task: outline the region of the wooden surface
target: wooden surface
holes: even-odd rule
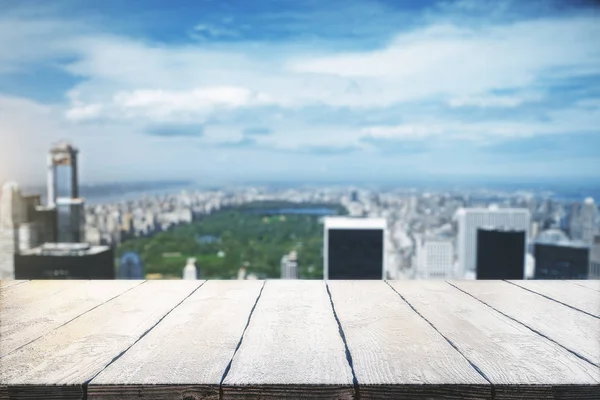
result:
[[[507,282],[487,281],[452,281],[451,284],[462,290],[496,310],[513,319],[541,335],[553,341],[593,364],[600,367],[600,319],[593,317],[520,288]]]
[[[572,393],[568,389],[600,384],[600,369],[577,357],[568,351],[543,338],[530,330],[480,303],[443,281],[396,281],[389,284],[443,335],[450,340],[463,355],[494,385],[496,398],[512,398],[516,397],[537,399],[559,391],[564,396]],[[530,383],[538,383],[541,387],[534,387]]]
[[[223,383],[224,399],[240,396],[258,398],[281,398],[289,396],[297,396],[299,392],[312,397],[332,398],[352,398],[354,391],[351,370],[346,358],[344,344],[340,336],[324,281],[267,281],[242,340],[240,348],[234,357],[231,367]]]
[[[9,288],[8,287],[28,282],[27,280],[0,280],[0,291],[5,288]]]
[[[532,280],[530,281],[508,281],[511,283],[536,293],[547,298],[597,317],[600,317],[600,293],[593,290],[588,290],[576,285],[564,285],[564,283],[559,281],[546,281]]]
[[[84,384],[111,363],[113,359],[130,346],[195,289],[202,283],[197,281],[147,281],[124,293],[113,300],[48,333],[32,343],[1,358],[0,382],[7,384],[9,393],[23,397],[31,394],[31,398],[39,398],[40,393],[46,393],[45,398],[82,398]]]
[[[4,356],[13,351],[37,339],[68,322],[103,304],[139,284],[141,282],[123,281],[69,281],[65,280],[55,281],[33,281],[21,286],[16,286],[0,295],[0,311],[2,318],[0,325],[0,334],[2,338],[0,345],[0,356]]]
[[[460,398],[488,396],[492,393],[489,384],[446,340],[408,305],[384,281],[328,281],[329,287],[337,315],[339,319],[352,357],[354,369],[360,390],[361,399],[377,397],[389,392],[400,397],[408,396],[422,389],[422,395],[453,395],[456,385],[464,385]],[[434,387],[437,392],[429,392]]]
[[[0,399],[135,399],[314,398],[363,399],[482,398],[486,399],[553,398],[597,399],[600,392],[600,319],[595,312],[599,292],[587,281],[214,281],[2,281],[0,291]]]
[[[574,280],[570,281],[567,282],[569,282],[576,285],[581,287],[585,287],[590,289],[595,290],[600,292],[600,280]]]
[[[145,337],[143,341],[134,346],[116,362],[101,372],[88,386],[88,399],[113,399],[125,398],[123,388],[127,388],[132,398],[160,398],[167,391],[178,390],[184,398],[184,394],[200,393],[205,398],[218,398],[221,379],[233,355],[264,282],[258,281],[210,281],[205,284],[171,313]],[[157,387],[149,384],[159,382],[163,385]],[[172,356],[178,353],[179,357]]]

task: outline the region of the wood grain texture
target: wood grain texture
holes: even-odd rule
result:
[[[141,283],[140,281],[90,281],[46,280],[44,281],[32,281],[23,285],[14,286],[10,293],[7,293],[0,304],[0,334],[2,338],[0,342],[0,358],[21,347],[37,339],[60,326]]]
[[[600,292],[600,280],[570,280],[566,282],[569,282],[578,286],[587,288]]]
[[[553,299],[556,301],[581,310],[595,316],[600,317],[600,293],[573,285],[567,285],[560,281],[555,281],[547,280],[543,281],[539,280],[520,280],[516,281],[508,281],[516,285]]]
[[[336,313],[341,323],[352,358],[361,398],[491,398],[491,385],[445,339],[408,305],[384,281],[328,281]]]
[[[503,281],[449,281],[454,285],[499,311],[554,341],[599,367],[600,365],[600,319],[590,316],[557,303]]]
[[[123,399],[143,397],[153,399],[180,399],[189,396],[196,399],[218,398],[220,381],[232,357],[246,325],[252,308],[264,283],[260,281],[208,281],[181,304],[139,342],[125,353],[121,358],[100,373],[88,386],[88,399]]]
[[[157,323],[171,310],[202,283],[201,281],[149,281],[139,285],[65,325],[52,331],[30,344],[2,358],[0,368],[0,382],[7,385],[10,396],[18,394],[17,398],[39,398],[40,393],[44,393],[45,398],[81,398],[83,384],[103,369]]]
[[[13,286],[18,285],[29,281],[27,280],[0,280],[0,290]]]
[[[496,398],[525,398],[538,399],[560,389],[564,395],[574,395],[574,399],[584,389],[595,387],[600,392],[600,369],[582,360],[563,348],[541,337],[537,334],[486,306],[443,281],[389,281],[390,285],[399,293],[442,334],[450,340],[462,354],[474,364],[489,379],[496,389]],[[573,392],[565,391],[570,388]]]
[[[251,318],[240,347],[234,356],[231,367],[223,382],[223,398],[232,398],[242,396],[250,398],[352,398],[354,393],[352,372],[346,357],[344,344],[339,333],[324,281],[291,281],[267,281]]]

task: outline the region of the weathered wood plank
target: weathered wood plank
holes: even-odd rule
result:
[[[530,290],[539,294],[550,298],[556,301],[575,308],[595,316],[600,317],[600,293],[573,285],[568,285],[561,281],[547,280],[543,281],[539,280],[519,280],[515,281],[508,281],[525,289]]]
[[[258,281],[208,281],[197,291],[180,305],[147,335],[120,358],[91,381],[88,387],[88,399],[125,399],[142,397],[146,399],[178,399],[187,398],[218,399],[221,379],[233,355],[264,282]]]
[[[600,292],[600,280],[570,280],[566,282],[569,282],[578,286],[587,288]]]
[[[0,280],[0,288],[3,289],[13,286],[28,282],[28,280]]]
[[[600,319],[588,315],[557,303],[503,281],[450,281],[449,283],[459,288],[504,314],[516,320],[577,354],[595,365],[600,367],[600,342],[598,334],[600,330]]]
[[[346,357],[344,344],[338,330],[324,281],[295,281],[267,281],[260,298],[253,313],[239,349],[234,356],[231,367],[223,382],[223,398],[243,397],[248,398],[352,398],[354,393],[352,372]]]
[[[113,300],[104,304],[22,348],[2,358],[0,368],[0,381],[8,386],[10,398],[38,398],[42,392],[46,399],[61,398],[82,398],[85,383],[90,380],[157,323],[178,304],[199,287],[202,281],[147,281],[122,294]]]
[[[384,281],[329,281],[328,283],[336,312],[341,324],[353,361],[354,371],[358,382],[361,399],[376,398],[491,398],[491,385],[445,339],[408,305]]]
[[[496,392],[496,399],[507,398],[527,398],[536,399],[549,396],[560,389],[563,396],[572,395],[575,399],[583,391],[600,390],[600,369],[577,357],[568,351],[493,310],[443,281],[393,281],[389,284],[399,293],[444,336],[492,382]]]
[[[73,281],[63,280],[55,281],[32,281],[25,285],[14,286],[10,294],[0,303],[0,310],[2,318],[0,325],[0,358],[13,351],[41,337],[56,328],[141,283],[140,281]]]

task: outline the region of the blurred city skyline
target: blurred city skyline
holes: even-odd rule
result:
[[[175,4],[160,1],[83,3],[66,0],[51,3],[0,1],[0,46],[8,50],[0,53],[0,182],[15,180],[22,186],[44,185],[46,153],[51,143],[68,137],[82,150],[80,182],[88,184],[138,181],[189,180],[207,185],[261,182],[319,183],[338,182],[394,183],[427,181],[458,182],[466,181],[597,184],[600,180],[600,50],[594,38],[600,37],[599,10],[593,1],[478,2],[472,1],[295,1],[180,1]]]

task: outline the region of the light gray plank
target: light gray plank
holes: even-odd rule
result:
[[[578,286],[587,288],[600,292],[600,280],[570,280],[566,282],[569,282]]]
[[[515,281],[508,281],[516,285],[552,299],[559,302],[595,316],[600,317],[600,293],[573,285],[569,285],[562,281],[550,280],[519,280]]]
[[[541,337],[537,334],[486,306],[443,281],[394,281],[389,284],[398,292],[443,335],[449,339],[494,385],[497,399],[514,397],[538,399],[559,392],[563,396],[577,396],[582,390],[593,384],[596,390],[600,390],[600,369],[582,360],[563,348]]]
[[[38,340],[2,358],[0,368],[0,382],[6,383],[10,395],[22,398],[38,398],[42,392],[46,399],[57,398],[80,398],[83,394],[83,384],[103,369],[116,357],[130,346],[200,285],[202,281],[149,281],[140,285],[44,336]]]
[[[497,310],[527,326],[579,355],[595,365],[600,366],[600,319],[585,314],[544,298],[503,281],[450,281],[450,283],[463,290]]]
[[[24,345],[28,344],[76,317],[113,298],[141,283],[140,281],[97,281],[42,280],[31,281],[27,284],[15,286],[9,295],[0,303],[0,311],[2,318],[0,322],[0,358]]]
[[[290,281],[267,281],[254,311],[240,347],[234,358],[230,369],[223,383],[223,398],[233,398],[239,396],[247,398],[352,398],[354,392],[352,373],[346,357],[344,344],[339,333],[324,282],[294,280]]]
[[[181,399],[187,396],[191,398],[218,399],[221,379],[233,355],[264,282],[260,281],[208,281],[197,291],[171,313],[147,335],[120,358],[91,381],[88,387],[88,399],[122,399],[143,397],[147,399]]]
[[[13,286],[28,282],[28,280],[0,280],[0,288],[3,289]]]
[[[328,283],[336,312],[341,324],[353,361],[354,371],[358,381],[361,399],[370,398],[491,398],[491,385],[445,339],[408,305],[383,281],[329,281]]]

